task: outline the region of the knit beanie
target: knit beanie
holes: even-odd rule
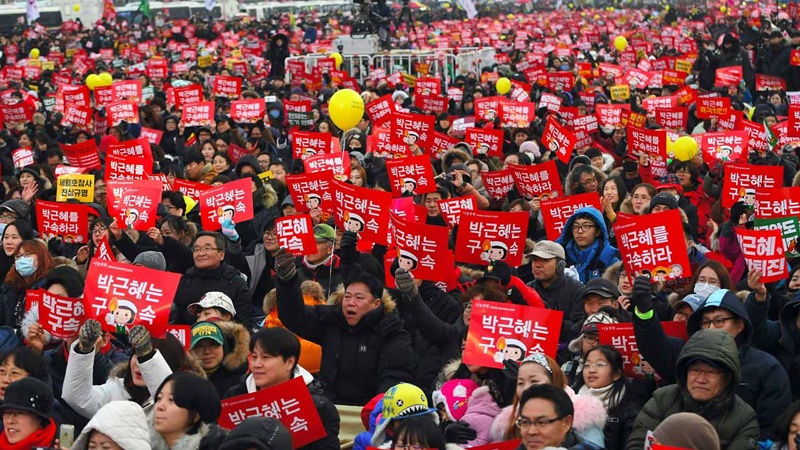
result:
[[[677,201],[673,195],[668,193],[662,192],[653,197],[651,201],[649,206],[651,212],[657,205],[665,205],[671,210],[677,209],[678,205]]]
[[[257,416],[248,418],[238,425],[229,433],[218,450],[232,450],[245,449],[268,450],[287,450],[292,448],[292,440],[291,435],[288,430],[281,422],[274,418],[262,417]]]
[[[655,429],[653,433],[659,444],[667,446],[676,447],[694,450],[720,450],[720,444],[719,438],[713,426],[705,418],[693,413],[678,413],[670,416],[663,420]]]
[[[166,262],[164,257],[161,252],[153,251],[146,251],[139,254],[134,260],[133,264],[137,264],[148,268],[162,271],[166,271]]]

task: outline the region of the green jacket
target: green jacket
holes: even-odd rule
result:
[[[678,384],[657,389],[635,420],[634,427],[626,447],[627,450],[642,450],[648,431],[652,431],[668,416],[681,412],[695,413],[703,417],[711,423],[717,431],[722,450],[750,450],[758,448],[759,428],[756,415],[753,409],[734,393],[739,381],[739,359],[735,342],[729,334],[721,330],[700,330],[692,336],[681,351],[676,364],[676,375]],[[721,395],[708,402],[703,403],[693,400],[686,388],[688,364],[696,358],[702,358],[727,368],[735,375]]]

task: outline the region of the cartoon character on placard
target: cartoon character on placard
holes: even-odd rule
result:
[[[402,179],[403,185],[401,192],[403,196],[409,195],[411,196],[415,195],[415,190],[417,186],[416,180],[409,178]]]
[[[506,347],[504,350],[504,360],[512,360],[517,362],[521,362],[525,357],[527,353],[527,348],[525,344],[520,341],[516,339],[506,339]]]
[[[480,155],[486,155],[490,151],[490,147],[488,143],[487,143],[482,142],[478,144],[477,149],[477,153]]]
[[[135,321],[138,313],[138,309],[135,304],[127,300],[114,298],[111,299],[109,306],[109,313],[105,316],[106,324],[115,326],[117,335],[125,335],[130,331],[130,327]]]
[[[487,109],[485,113],[486,121],[490,122],[495,120],[493,119],[495,119],[497,115],[497,111],[493,109],[489,108],[490,109]]]
[[[217,215],[218,215],[217,219],[219,224],[224,225],[228,223],[234,224],[233,219],[235,215],[235,207],[232,205],[225,205],[217,209]]]
[[[485,240],[482,246],[483,251],[480,256],[480,259],[487,262],[502,261],[506,259],[509,252],[508,247],[505,243],[498,241],[493,241]]]
[[[418,259],[415,255],[408,251],[402,249],[398,249],[398,257],[397,259],[399,267],[409,272],[413,272],[418,266]]]
[[[307,208],[311,210],[312,209],[318,208],[321,206],[322,198],[320,195],[313,193],[307,194],[304,198]]]
[[[729,160],[733,152],[733,148],[727,145],[721,145],[715,148],[715,153],[716,159],[724,162]]]
[[[125,211],[125,224],[127,229],[133,229],[135,222],[139,219],[139,214],[137,210],[130,208]]]
[[[667,269],[663,267],[657,267],[655,270],[655,277],[656,281],[661,282],[662,282],[666,281],[667,277]]]
[[[349,212],[345,212],[344,217],[345,226],[346,230],[358,233],[365,229],[365,222],[361,216],[355,213]]]
[[[671,266],[671,270],[669,274],[669,278],[674,280],[675,279],[679,279],[682,277],[683,273],[683,267],[679,264],[674,264]]]
[[[655,371],[651,365],[644,359],[640,353],[634,353],[632,357],[632,361],[633,366],[632,371],[635,374],[643,376],[647,379],[660,379],[660,377]]]
[[[316,150],[311,148],[303,148],[302,151],[302,158],[303,160],[309,157],[314,156],[317,154]]]
[[[754,208],[755,204],[755,197],[756,193],[755,189],[751,188],[739,188],[739,201],[744,203],[746,207],[750,209]]]
[[[417,132],[408,130],[410,131],[405,131],[405,136],[403,140],[406,144],[410,145],[416,145],[419,140],[419,135]]]

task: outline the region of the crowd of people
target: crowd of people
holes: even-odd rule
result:
[[[228,430],[220,426],[224,399],[248,395],[300,378],[309,391],[325,435],[301,448],[456,449],[512,441],[506,448],[642,450],[656,444],[684,449],[797,449],[800,439],[800,257],[787,248],[787,276],[765,283],[763,269],[749,265],[736,235],[758,221],[758,206],[745,198],[723,207],[729,166],[701,151],[686,158],[654,159],[628,143],[628,124],[599,122],[564,159],[544,139],[545,127],[554,120],[570,131],[576,118],[595,116],[599,104],[619,105],[646,118],[641,129],[664,129],[650,105],[687,87],[693,94],[683,126],[669,131],[701,140],[704,134],[740,130],[744,118],[769,135],[766,152],[752,146],[739,162],[783,168],[781,184],[796,202],[800,181],[800,17],[797,3],[689,3],[633,8],[536,3],[532,13],[515,4],[486,9],[470,20],[455,8],[431,9],[414,31],[392,25],[393,46],[419,49],[470,29],[479,45],[495,47],[497,62],[438,75],[443,97],[452,86],[461,90],[440,113],[420,109],[412,81],[394,82],[360,73],[365,67],[349,66],[365,105],[389,95],[398,110],[435,116],[435,130],[459,142],[439,154],[411,143],[409,154],[430,156],[437,187],[426,194],[405,193],[423,212],[417,223],[447,228],[452,251],[459,232],[440,210],[439,200],[473,197],[478,210],[526,212],[529,223],[521,263],[463,264],[435,269],[457,277],[449,287],[414,276],[414,268],[385,262],[396,249],[365,241],[362,234],[336,225],[333,210],[309,209],[317,252],[297,257],[279,244],[277,220],[304,212],[286,183],[306,169],[292,147],[292,134],[304,130],[335,135],[336,149],[349,152],[347,184],[392,193],[386,155],[376,151],[374,119],[366,111],[353,129],[339,129],[327,109],[341,79],[322,72],[320,86],[289,81],[286,58],[311,51],[333,52],[329,42],[353,25],[338,12],[274,16],[264,20],[172,21],[160,14],[131,27],[106,17],[97,23],[47,31],[33,23],[0,37],[1,103],[30,107],[31,121],[5,118],[0,135],[0,227],[2,234],[0,305],[0,449],[290,449],[296,436],[280,419],[255,415]],[[162,340],[141,324],[111,332],[95,319],[84,320],[74,338],[54,338],[25,297],[36,289],[71,298],[82,298],[92,262],[106,247],[117,262],[181,276],[170,310],[170,324],[191,326],[185,343],[169,332]],[[141,137],[143,128],[161,133],[147,150],[153,161],[152,174],[160,174],[172,186],[183,180],[214,186],[250,179],[254,219],[223,225],[220,232],[203,230],[198,199],[170,186],[161,193],[156,226],[144,231],[130,229],[112,214],[105,169],[75,167],[62,148],[94,140],[104,162],[109,146]],[[475,301],[500,302],[563,312],[557,351],[547,354],[523,348],[496,368],[462,362]],[[692,275],[681,283],[655,282],[623,261],[614,223],[678,210]],[[148,94],[138,108],[138,121],[106,126],[108,112],[99,105],[90,126],[63,125],[64,107],[53,109],[65,81],[78,85],[105,71],[116,81],[137,79]],[[574,210],[555,240],[545,225],[542,197],[527,197],[514,188],[499,196],[483,180],[493,172],[543,164],[554,160],[564,188],[557,196],[594,195],[600,204]],[[95,177],[85,245],[42,234],[37,202],[56,202],[56,181],[68,164]],[[502,156],[489,156],[466,142],[453,122],[474,116],[480,98],[512,96],[496,86],[496,76],[507,77],[540,107],[525,126],[477,118],[473,127],[503,130]],[[214,77],[241,76],[243,99],[268,98],[263,118],[243,124],[230,118],[231,98],[212,95]],[[686,74],[646,85],[628,80],[629,97],[611,96],[620,79],[605,68],[657,67],[660,60],[671,73],[679,60],[692,63]],[[209,126],[186,126],[171,89],[195,83],[216,107]],[[611,324],[632,324],[643,371],[631,377],[629,357],[616,345],[601,344],[600,331]],[[724,116],[698,117],[697,99],[707,94],[727,101],[738,128],[724,128]],[[283,101],[312,100],[311,125],[290,126]],[[170,61],[165,77],[153,78],[130,68],[157,55]],[[569,86],[526,78],[526,70],[539,67],[545,73],[568,73]],[[226,64],[232,43],[249,54],[243,69]],[[741,67],[740,82],[719,85],[718,69]],[[12,69],[34,61],[43,69],[12,76]],[[344,430],[354,407],[360,413],[359,430]],[[685,324],[684,338],[667,332],[667,321]],[[628,43],[619,48],[616,36],[626,36],[636,51],[629,61]],[[182,50],[198,47],[198,39],[206,46],[188,60]],[[556,97],[562,109],[544,106],[543,96]],[[779,80],[780,88],[762,86],[763,75]],[[30,150],[34,162],[22,165],[19,150]],[[41,65],[55,55],[63,59],[50,70]]]

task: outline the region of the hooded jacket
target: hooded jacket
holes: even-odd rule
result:
[[[735,386],[739,384],[740,376],[739,356],[732,338],[729,334],[721,330],[701,330],[691,337],[682,350],[677,362],[676,369],[678,384],[666,386],[657,390],[646,404],[636,419],[634,427],[626,446],[627,450],[639,450],[644,447],[647,431],[653,431],[666,417],[681,412],[689,412],[698,414],[710,422],[717,431],[722,449],[733,450],[751,450],[756,448],[759,435],[758,421],[752,408],[735,394]],[[697,358],[712,362],[726,369],[732,378],[721,394],[707,402],[699,402],[690,395],[687,388],[687,374],[690,363]]]
[[[700,331],[703,314],[710,309],[722,308],[738,316],[744,321],[745,327],[735,340],[738,350],[741,383],[737,385],[736,394],[756,411],[759,424],[765,436],[779,414],[791,404],[791,392],[785,388],[789,385],[788,375],[779,362],[771,355],[752,346],[753,327],[744,305],[732,291],[720,289],[709,296],[701,306],[688,318],[687,329],[690,336]],[[655,319],[642,320],[638,315],[634,315],[634,329],[641,354],[660,375],[668,380],[678,380],[679,372],[675,364],[685,344],[680,339],[666,336],[659,321]]]
[[[500,406],[493,400],[488,386],[481,386],[474,391],[468,401],[468,406],[464,415],[461,420],[469,424],[471,428],[477,432],[477,437],[466,444],[466,447],[471,447],[485,445],[492,442],[491,435],[492,424],[494,419],[501,411]]]
[[[112,401],[101,408],[92,418],[75,441],[71,449],[82,450],[88,448],[88,443],[93,431],[97,431],[107,436],[123,449],[130,450],[151,450],[147,420],[141,406],[131,401]]]
[[[603,216],[599,211],[592,207],[585,207],[577,210],[567,221],[561,235],[556,242],[565,248],[567,266],[575,266],[581,282],[585,283],[592,279],[599,278],[608,267],[620,260],[619,250],[609,243],[608,234]],[[593,221],[601,233],[592,245],[584,250],[580,250],[574,240],[572,232],[572,226],[577,218],[584,218]]]
[[[321,357],[321,348],[318,344],[299,337],[301,349],[298,364],[312,374],[318,374],[320,369]],[[285,328],[278,316],[276,290],[273,289],[265,296],[262,310],[267,315],[265,319],[264,326],[266,328],[280,327]],[[308,306],[313,306],[325,303],[316,299],[311,294],[303,293],[304,304]],[[304,282],[303,286],[307,283],[319,284],[312,282]]]
[[[385,392],[397,383],[413,381],[414,373],[414,354],[409,335],[403,328],[399,317],[394,313],[395,302],[385,293],[379,307],[364,314],[354,327],[347,324],[341,305],[327,305],[305,306],[299,284],[296,278],[288,281],[279,280],[277,284],[277,301],[279,318],[287,328],[299,336],[322,346],[322,355],[320,377],[325,385],[328,398],[336,404],[363,405],[377,394]]]
[[[780,312],[778,321],[767,320],[771,299],[769,295],[765,302],[757,302],[752,292],[746,300],[745,306],[753,327],[753,341],[755,345],[768,352],[780,361],[787,373],[791,382],[793,400],[800,398],[800,332],[797,326],[797,317],[800,310],[800,295],[797,295],[784,305]]]
[[[225,342],[225,354],[220,365],[212,371],[206,371],[207,378],[214,386],[221,397],[232,387],[239,383],[243,375],[247,372],[248,364],[250,335],[246,328],[240,324],[230,321],[217,321],[216,323],[222,331]]]
[[[225,438],[225,432],[215,424],[201,423],[195,433],[191,434],[184,434],[170,447],[162,435],[154,430],[152,418],[149,425],[150,442],[153,450],[216,450]]]

